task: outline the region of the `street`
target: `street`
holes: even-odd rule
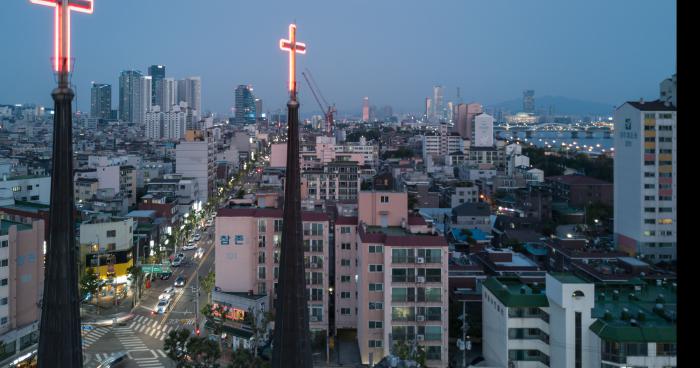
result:
[[[182,327],[195,331],[195,318],[202,320],[196,305],[201,309],[207,302],[207,294],[200,291],[197,304],[192,287],[198,286],[197,275],[204,279],[214,268],[213,241],[214,225],[202,232],[201,240],[196,243],[205,252],[201,259],[193,259],[196,250],[178,250],[186,255],[187,262],[178,267],[173,267],[173,273],[168,280],[154,280],[149,289],[144,289],[143,296],[132,312],[133,318],[116,326],[98,327],[92,330],[83,332],[84,367],[95,367],[105,359],[115,353],[126,352],[129,358],[121,367],[129,368],[134,367],[150,368],[175,367],[174,363],[167,356],[163,349],[164,341],[170,331]],[[183,276],[186,280],[184,287],[177,288],[167,312],[161,314],[153,314],[152,312],[158,301],[158,297],[167,287],[171,287],[178,276]]]

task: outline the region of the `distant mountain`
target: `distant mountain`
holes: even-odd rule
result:
[[[535,96],[535,108],[536,112],[548,113],[551,105],[553,109],[554,115],[611,115],[613,111],[613,104],[608,104],[596,102],[580,100],[559,96],[543,96],[541,97]],[[497,108],[507,110],[513,113],[521,112],[523,108],[522,98],[510,100],[486,107]]]

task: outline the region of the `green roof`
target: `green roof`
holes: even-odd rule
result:
[[[525,284],[515,277],[490,277],[482,284],[507,307],[548,307],[549,305],[544,288],[544,284],[539,288],[533,288],[534,285]]]
[[[603,340],[619,342],[677,342],[676,322],[677,294],[670,281],[667,285],[645,284],[641,286],[637,280],[626,285],[621,284],[616,287],[612,285],[596,285],[596,297],[595,306],[592,311],[592,317],[599,319],[589,328]],[[630,315],[623,318],[623,314],[625,307]],[[614,290],[618,290],[618,296],[614,298]],[[663,310],[657,309],[657,306],[662,306]],[[606,311],[609,313],[606,319]],[[632,324],[632,318],[636,323]],[[631,292],[635,296],[630,296]]]
[[[552,276],[560,282],[563,283],[569,284],[573,284],[588,283],[582,279],[570,273],[550,273],[551,277]]]
[[[15,225],[17,226],[17,230],[20,231],[27,230],[32,228],[32,226],[25,224],[17,222],[10,221],[4,220],[0,220],[0,235],[7,235],[10,227]]]

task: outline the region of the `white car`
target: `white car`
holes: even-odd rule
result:
[[[199,247],[195,253],[194,258],[202,258],[204,254],[204,249],[200,247],[200,249]]]
[[[160,294],[158,299],[160,300],[158,301],[165,300],[170,300],[172,297],[172,295],[173,294],[164,292],[165,293]]]
[[[196,247],[198,246],[193,243],[189,243],[181,248],[183,249],[181,250],[192,250],[198,248]]]
[[[201,234],[197,233],[194,236],[193,240],[195,241],[199,241],[201,238]]]
[[[163,291],[164,295],[165,293],[173,295],[171,294],[173,294],[178,290],[174,288],[175,287],[171,287],[173,286],[167,288]]]
[[[154,310],[154,314],[164,314],[167,310],[170,304],[170,299],[161,299],[155,307]]]

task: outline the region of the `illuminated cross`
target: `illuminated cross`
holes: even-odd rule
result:
[[[289,52],[289,88],[291,100],[296,100],[296,92],[295,71],[296,53],[305,54],[306,50],[306,44],[296,41],[296,24],[289,24],[289,40],[283,39],[280,40],[280,49]]]
[[[54,56],[53,65],[54,71],[58,73],[61,78],[70,71],[70,56],[71,52],[70,29],[70,12],[74,11],[91,14],[93,11],[93,0],[30,0],[31,3],[54,7],[55,11],[54,38]]]

